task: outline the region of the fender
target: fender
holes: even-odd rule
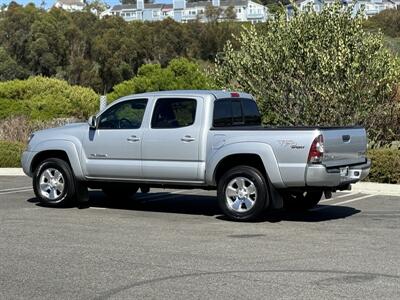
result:
[[[41,142],[34,147],[32,151],[36,152],[35,156],[44,151],[54,150],[58,150],[63,151],[67,154],[69,160],[74,174],[76,178],[80,180],[84,180],[84,176],[83,174],[81,165],[79,160],[80,154],[74,142],[70,140],[62,139],[52,139],[50,140],[46,140]]]
[[[240,142],[226,145],[219,149],[214,152],[207,164],[206,173],[206,182],[215,185],[216,182],[214,177],[216,168],[221,160],[230,155],[237,154],[253,154],[258,155],[261,159],[264,165],[266,171],[272,184],[277,188],[281,188],[286,187],[281,177],[277,161],[271,146],[269,144],[258,142]]]

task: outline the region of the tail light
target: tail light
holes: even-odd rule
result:
[[[309,154],[308,157],[308,163],[314,163],[312,164],[320,163],[322,162],[323,154],[324,152],[323,137],[324,136],[320,135],[319,136],[315,138],[310,148]]]

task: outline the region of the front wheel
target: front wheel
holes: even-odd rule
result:
[[[61,159],[55,158],[51,158],[42,162],[36,169],[33,176],[33,186],[34,192],[39,201],[46,206],[61,207],[71,203],[75,198],[76,194],[74,177],[71,168],[68,163]]]
[[[241,221],[248,221],[256,219],[264,210],[267,207],[269,200],[267,185],[264,177],[260,171],[250,166],[239,166],[231,169],[225,173],[219,181],[217,195],[220,207],[225,215],[232,220]]]
[[[322,197],[323,191],[321,190],[307,190],[309,191],[287,192],[284,195],[284,205],[286,209],[291,210],[303,211],[308,210],[314,208],[318,204]]]

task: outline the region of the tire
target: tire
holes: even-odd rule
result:
[[[304,211],[309,210],[313,208],[318,204],[322,197],[323,191],[321,190],[308,190],[310,191],[296,192],[286,192],[284,196],[284,207],[288,210],[300,211]]]
[[[109,199],[116,200],[122,200],[127,199],[131,197],[137,192],[139,187],[137,185],[133,184],[120,184],[116,183],[114,184],[108,184],[102,187],[102,190],[106,195]]]
[[[46,206],[57,207],[64,207],[71,204],[76,199],[75,180],[72,170],[68,163],[61,159],[55,158],[49,158],[40,163],[34,172],[33,179],[33,186],[34,192],[40,203]]]
[[[238,166],[227,171],[221,178],[218,183],[217,196],[219,205],[225,216],[232,220],[239,221],[249,221],[257,219],[269,204],[269,195],[266,180],[260,171],[250,166]]]

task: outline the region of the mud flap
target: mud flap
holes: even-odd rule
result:
[[[86,204],[89,202],[89,197],[88,188],[85,183],[80,181],[76,181],[75,183],[76,195],[76,199],[79,205]]]
[[[271,199],[270,204],[268,208],[271,209],[282,209],[284,204],[283,197],[281,193],[275,188],[269,180],[268,179],[269,190]]]

